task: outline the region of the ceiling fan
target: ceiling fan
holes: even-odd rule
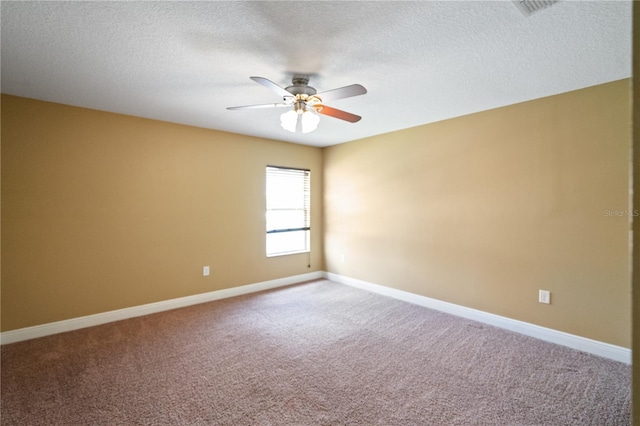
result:
[[[282,103],[276,103],[228,107],[228,110],[280,107],[287,107],[291,109],[281,115],[281,126],[292,133],[300,129],[302,133],[308,133],[316,129],[320,120],[318,113],[353,123],[358,122],[361,118],[360,116],[327,106],[324,102],[330,102],[341,99],[366,94],[366,90],[362,85],[354,84],[318,93],[315,88],[308,86],[309,76],[296,74],[292,79],[292,85],[284,88],[263,77],[249,77],[254,81],[266,87],[282,97]]]

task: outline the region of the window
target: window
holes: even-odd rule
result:
[[[310,170],[288,168],[273,166],[266,166],[266,256],[275,256],[305,252],[309,252],[310,248]]]

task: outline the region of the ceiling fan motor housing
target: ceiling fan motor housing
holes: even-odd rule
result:
[[[309,76],[305,75],[294,75],[292,79],[292,85],[285,88],[285,90],[295,95],[305,95],[312,96],[316,94],[317,92],[315,88],[308,86]]]

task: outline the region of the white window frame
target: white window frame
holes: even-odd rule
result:
[[[266,229],[266,239],[265,248],[267,257],[271,257],[310,252],[310,235],[311,231],[310,222],[310,170],[297,168],[267,165],[265,174],[266,182],[266,211],[265,215]]]

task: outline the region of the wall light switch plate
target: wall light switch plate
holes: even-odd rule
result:
[[[204,266],[203,269],[203,276],[209,276],[210,274],[210,267],[208,266]]]

